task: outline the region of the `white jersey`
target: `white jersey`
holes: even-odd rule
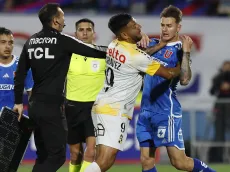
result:
[[[152,61],[150,56],[141,50],[137,48],[136,44],[132,44],[122,41],[115,40],[110,43],[107,50],[106,65],[106,79],[103,88],[98,95],[93,108],[93,114],[103,114],[107,115],[128,117],[130,120],[132,117],[134,108],[134,104],[139,91],[140,91],[142,84],[142,77],[139,72],[143,72],[153,76],[160,66],[160,63],[156,61]]]

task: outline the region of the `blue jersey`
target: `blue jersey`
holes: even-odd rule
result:
[[[13,108],[14,104],[14,74],[16,70],[18,63],[19,58],[15,56],[13,56],[13,61],[6,65],[2,64],[0,64],[0,112],[2,107],[7,106],[10,108]],[[26,77],[25,82],[25,90],[27,91],[31,91],[33,86],[33,82],[31,70],[29,70]]]
[[[158,113],[159,114],[174,115],[179,116],[177,115],[181,115],[181,106],[176,96],[176,89],[179,79],[180,78],[176,78],[172,80],[167,80],[161,77],[156,75],[152,76],[146,74],[144,80],[143,94],[142,95],[141,110],[145,110]],[[182,44],[180,41],[176,41],[178,42],[169,43],[163,48],[154,54],[153,53],[152,58],[157,60],[158,61],[163,65],[166,67],[170,67],[171,68],[176,66],[179,60],[180,62],[182,58]],[[157,44],[160,41],[156,39],[152,39],[150,46]]]

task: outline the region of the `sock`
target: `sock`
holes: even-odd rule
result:
[[[153,169],[146,170],[142,170],[142,172],[157,172],[157,171],[156,167],[151,168]]]
[[[205,163],[199,160],[194,158],[193,161],[194,159],[194,167],[192,172],[201,172],[199,171],[206,172],[216,172],[216,171],[207,166]]]
[[[75,165],[71,164],[71,161],[69,164],[69,172],[80,172],[81,166],[81,164]]]
[[[92,162],[83,161],[82,165],[81,166],[80,172],[84,172],[85,170]]]
[[[84,172],[101,172],[101,170],[97,163],[95,162],[91,163],[88,167],[87,166]]]

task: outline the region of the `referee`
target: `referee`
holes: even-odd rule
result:
[[[70,157],[69,172],[83,172],[87,165],[94,161],[96,140],[95,139],[94,128],[91,116],[91,111],[92,107],[97,95],[103,86],[105,77],[105,70],[106,64],[104,59],[98,59],[90,57],[73,54],[71,60],[69,70],[67,76],[66,95],[65,112],[67,120],[68,128],[68,138],[67,142],[70,148]],[[86,43],[92,44],[95,36],[94,27],[94,22],[89,19],[85,18],[80,20],[75,23],[76,30],[75,34],[76,38],[81,40]],[[83,142],[86,142],[86,148],[85,153],[83,153]],[[83,157],[84,157],[84,161],[82,162]]]
[[[32,172],[55,172],[64,164],[66,157],[66,143],[67,131],[66,120],[62,112],[64,82],[66,77],[72,53],[98,58],[105,58],[106,53],[87,46],[77,39],[61,33],[65,25],[64,20],[64,13],[58,4],[50,3],[42,7],[39,12],[38,16],[44,28],[40,32],[36,33],[29,38],[24,45],[17,68],[15,78],[15,85],[14,89],[15,95],[15,103],[14,110],[19,113],[19,121],[21,117],[23,108],[22,99],[24,84],[24,79],[29,68],[31,68],[34,81],[34,86],[32,90],[32,95],[29,102],[29,107],[28,111],[30,119],[34,127],[34,135],[37,152],[37,158]]]

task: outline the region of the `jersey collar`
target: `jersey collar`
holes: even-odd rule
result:
[[[16,60],[16,56],[12,55],[13,57],[12,61],[10,63],[6,64],[0,64],[1,67],[9,67],[13,65]]]
[[[135,44],[129,43],[125,41],[119,41],[117,38],[117,42],[125,46],[130,46],[134,48],[137,48],[137,45]]]

